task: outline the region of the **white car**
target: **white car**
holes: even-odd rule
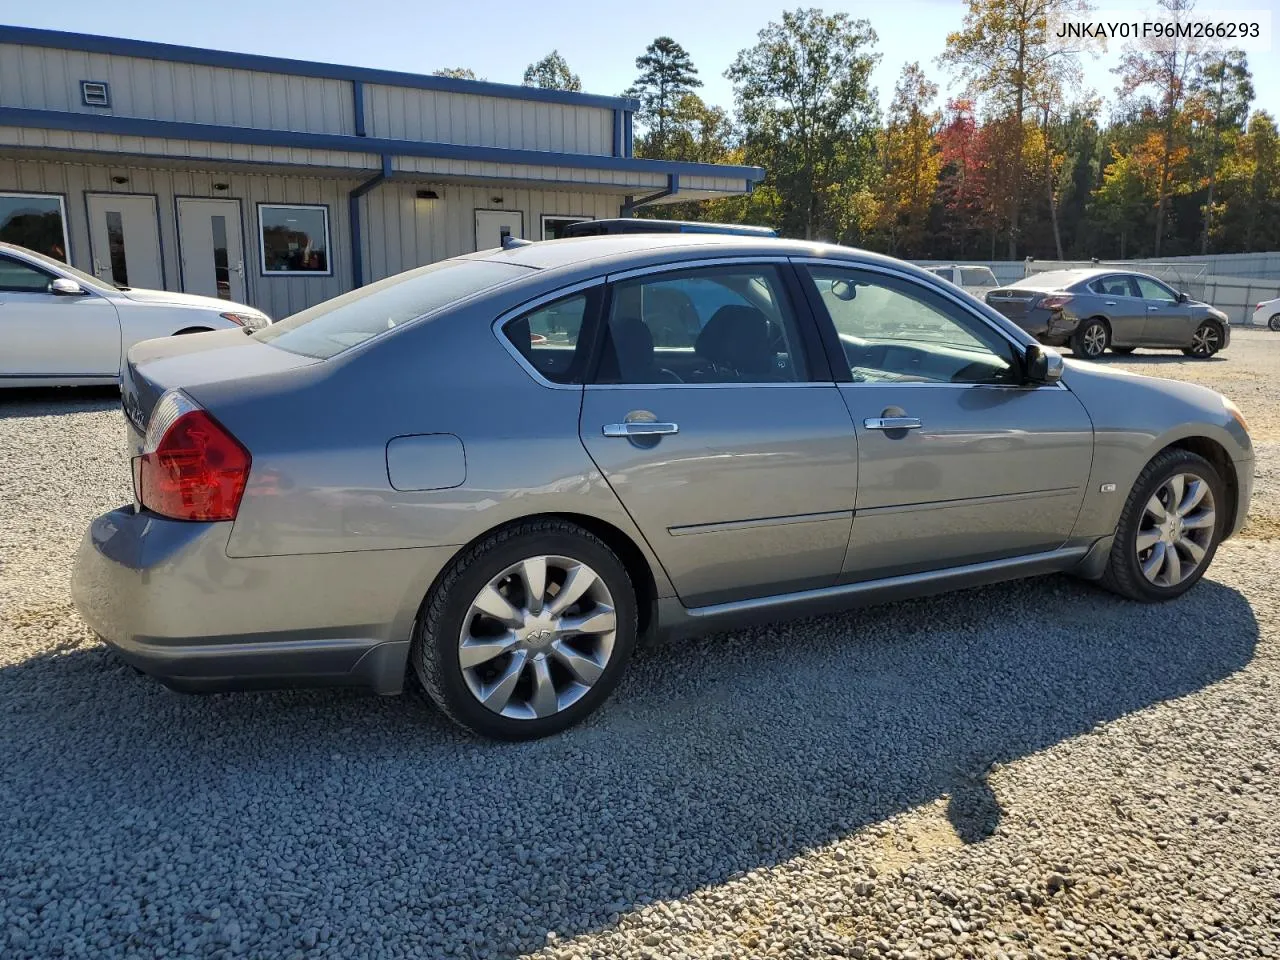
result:
[[[925,270],[963,289],[979,299],[983,299],[985,293],[999,286],[997,279],[990,268],[982,266],[958,265],[935,265],[923,267]]]
[[[1280,298],[1265,301],[1257,304],[1255,311],[1250,321],[1252,325],[1264,325],[1275,331],[1280,331]]]
[[[145,339],[239,327],[250,331],[262,328],[272,321],[266,314],[249,306],[214,298],[166,291],[120,288],[51,258],[16,245],[0,242],[0,387],[118,384],[124,356],[133,344]]]

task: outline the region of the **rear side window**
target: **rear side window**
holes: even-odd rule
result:
[[[449,304],[530,274],[533,269],[510,264],[476,260],[447,260],[393,276],[330,300],[291,316],[254,334],[256,339],[295,353],[320,359],[328,359],[377,335],[414,320]]]
[[[502,333],[528,365],[549,382],[566,384],[582,382],[589,347],[584,332],[589,318],[597,307],[601,288],[597,287],[541,305],[504,325]]]

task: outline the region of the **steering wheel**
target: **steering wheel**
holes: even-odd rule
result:
[[[679,383],[684,383],[685,381],[673,371],[667,368],[660,368],[658,372],[670,382]]]

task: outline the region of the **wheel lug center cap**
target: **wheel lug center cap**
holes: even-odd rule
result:
[[[523,631],[523,643],[529,650],[542,650],[548,647],[558,634],[555,623],[551,618],[544,615],[530,616],[526,621]]]

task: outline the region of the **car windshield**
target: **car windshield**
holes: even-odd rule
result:
[[[91,289],[102,292],[110,292],[116,289],[129,289],[106,283],[102,280],[59,260],[26,248],[20,248],[23,255],[31,258],[42,265],[51,268]]]
[[[446,260],[390,277],[327,301],[286,318],[253,334],[254,338],[291,352],[320,359],[328,359],[387,331],[424,316],[442,307],[529,274],[533,268],[480,260]]]

